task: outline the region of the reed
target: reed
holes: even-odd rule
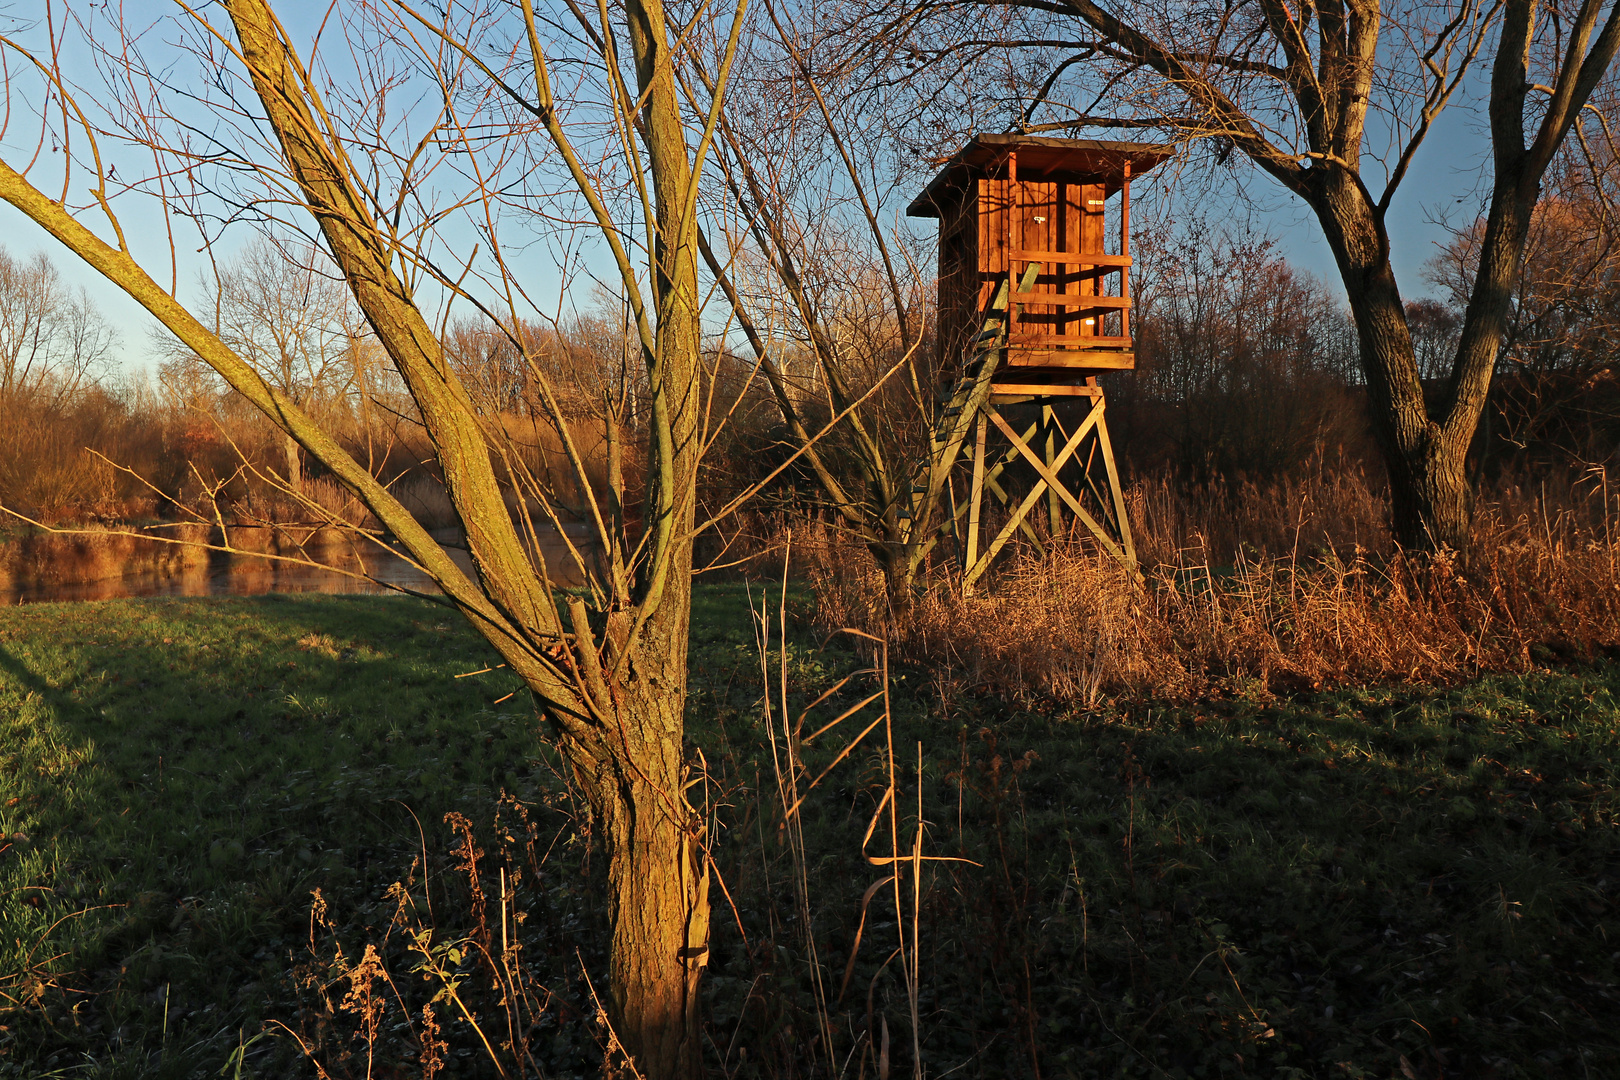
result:
[[[1608,501],[1574,485],[1552,493],[1506,485],[1479,514],[1471,557],[1415,556],[1362,543],[1377,538],[1378,502],[1360,477],[1340,475],[1320,485],[1291,482],[1178,492],[1163,481],[1136,486],[1130,497],[1145,559],[1144,580],[1134,583],[1120,565],[1080,544],[1059,546],[1045,558],[1025,557],[1006,566],[988,592],[965,599],[945,584],[920,597],[904,626],[891,619],[878,573],[861,552],[840,551],[812,572],[822,623],[890,635],[907,658],[960,682],[1026,701],[1052,698],[1094,706],[1104,696],[1187,698],[1259,688],[1281,692],[1396,681],[1445,682],[1490,671],[1523,671],[1538,663],[1613,654],[1620,646],[1620,553]],[[1239,508],[1248,508],[1257,545],[1238,539]]]

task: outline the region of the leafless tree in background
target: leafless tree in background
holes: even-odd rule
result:
[[[1502,384],[1487,422],[1494,423],[1482,451],[1521,454],[1538,445],[1555,444],[1586,468],[1612,459],[1613,435],[1619,422],[1614,344],[1620,335],[1620,154],[1611,137],[1615,103],[1607,96],[1587,109],[1603,121],[1565,146],[1548,177],[1546,189],[1531,218],[1525,255],[1515,283],[1496,375]],[[1451,243],[1428,263],[1429,280],[1449,303],[1450,318],[1457,323],[1477,276],[1486,222],[1479,219],[1456,231]]]
[[[1164,234],[1144,236],[1136,246],[1137,371],[1116,381],[1118,423],[1136,461],[1171,467],[1197,483],[1217,476],[1286,474],[1328,449],[1354,443],[1356,428],[1365,420],[1356,404],[1354,331],[1340,301],[1322,283],[1290,267],[1269,236],[1196,217]]]
[[[208,313],[205,325],[274,387],[313,416],[328,420],[338,406],[349,407],[365,382],[367,327],[348,289],[324,255],[314,246],[296,242],[284,245],[262,235],[219,264],[198,286],[206,298],[195,305]],[[294,438],[283,435],[284,481],[294,495],[303,492],[303,452]],[[206,364],[171,337],[167,343],[177,362],[207,369]]]
[[[608,1019],[641,1075],[658,1080],[701,1073],[697,991],[707,955],[709,870],[701,819],[687,802],[682,738],[698,466],[712,437],[704,374],[696,228],[699,179],[747,5],[671,25],[659,0],[631,0],[623,8],[559,9],[550,23],[528,4],[477,3],[436,13],[382,0],[330,9],[304,48],[265,0],[224,0],[221,22],[188,7],[152,25],[92,5],[69,9],[37,53],[9,40],[12,64],[41,78],[8,80],[10,123],[39,119],[38,132],[0,131],[0,196],[132,297],[354,494],[527,683],[592,811],[593,833],[607,849],[611,940]],[[649,400],[641,447],[646,473],[637,537],[629,534],[620,475],[595,488],[576,449],[568,449],[601,558],[567,550],[590,582],[585,596],[553,590],[540,539],[562,527],[543,481],[526,473],[503,431],[486,423],[445,353],[428,307],[437,296],[480,306],[499,326],[517,326],[536,306],[513,262],[539,229],[541,241],[571,244],[588,229],[609,252],[629,302]],[[205,309],[180,300],[172,248],[138,258],[119,212],[127,205],[216,244],[244,219],[321,245],[413,401],[466,539],[475,572],[465,574],[394,495],[305,407],[232,345]],[[676,49],[707,49],[714,80],[692,127],[674,81]],[[565,433],[551,371],[531,363],[530,375]],[[557,57],[566,60],[569,98],[553,89]],[[510,509],[502,477],[521,487]],[[74,62],[92,49],[95,71]]]
[[[0,248],[0,408],[50,408],[64,403],[108,371],[117,338],[82,289],[74,290],[63,281],[60,271],[43,252],[23,260]]]
[[[1206,148],[1217,166],[1236,152],[1311,207],[1334,254],[1354,316],[1376,435],[1390,476],[1394,534],[1407,547],[1467,546],[1472,517],[1465,457],[1483,410],[1543,178],[1569,133],[1595,123],[1583,110],[1620,49],[1620,9],[1602,0],[1543,5],[1532,0],[1450,0],[1446,3],[1253,0],[1222,6],[1120,4],[1081,0],[949,0],[922,4],[868,4],[852,8],[835,62],[863,66],[867,114],[909,127],[919,145],[963,122],[1032,131],[1099,129],[1157,131]],[[1494,171],[1475,274],[1445,388],[1427,401],[1401,294],[1390,264],[1389,208],[1441,112],[1471,90],[1474,70],[1490,69],[1479,109],[1489,120]]]
[[[913,486],[928,479],[930,429],[938,380],[929,326],[934,281],[919,270],[919,252],[901,217],[911,179],[888,168],[889,155],[871,142],[882,131],[852,106],[847,72],[824,72],[814,61],[827,30],[817,9],[765,0],[761,24],[740,57],[732,107],[720,123],[711,218],[703,252],[777,406],[787,449],[802,457],[824,504],[846,531],[872,554],[886,581],[894,615],[904,619],[918,576],[943,533],[934,513],[938,499],[915,499]],[[709,74],[699,66],[689,70],[688,86],[706,84]],[[835,436],[822,440],[823,424],[831,421]]]

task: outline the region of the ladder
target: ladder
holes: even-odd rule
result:
[[[907,540],[915,522],[930,515],[947,483],[976,417],[989,401],[993,378],[1006,352],[1010,275],[1000,284],[987,307],[981,328],[971,343],[971,351],[948,395],[944,399],[932,429],[928,457],[912,469],[910,489],[901,507],[902,537]],[[1040,264],[1033,263],[1026,267],[1019,284],[1019,291],[1029,291],[1040,271]],[[941,532],[953,527],[959,512],[941,526]]]
[[[911,469],[909,490],[902,499],[899,515],[903,540],[932,516],[973,431],[969,498],[958,505],[952,489],[952,509],[927,541],[930,545],[967,516],[966,536],[958,535],[963,592],[968,594],[1015,533],[1021,533],[1041,551],[1045,548],[1028,518],[1043,496],[1048,505],[1052,536],[1062,534],[1061,520],[1065,507],[1107,554],[1119,561],[1134,577],[1140,578],[1118,472],[1105,422],[1105,398],[1094,377],[1072,387],[1033,387],[1021,394],[1015,384],[995,382],[1007,352],[1009,327],[1017,314],[1008,307],[1021,294],[1029,294],[1043,264],[1028,263],[1014,289],[1011,273],[1004,277],[984,311],[984,318],[960,373],[943,399],[932,429],[928,457]],[[1072,432],[1064,432],[1053,406],[1060,388],[1064,396],[1089,398],[1090,408]],[[1015,504],[999,479],[1016,461],[1031,467],[1037,478],[1032,490]],[[983,499],[987,491],[1012,513],[995,536],[982,543]],[[1019,433],[1008,423],[998,404],[1039,403],[1041,416]],[[994,426],[1009,445],[987,461],[987,437]],[[1066,467],[1082,481],[1078,496],[1061,477]],[[1096,514],[1082,504],[1087,495],[1094,502]],[[1044,436],[1044,453],[1037,453],[1034,444]],[[1103,475],[1093,475],[1099,464]]]

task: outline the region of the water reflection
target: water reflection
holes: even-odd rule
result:
[[[103,561],[83,567],[86,577],[74,576],[81,567],[69,558],[23,580],[0,581],[0,604],[103,600],[133,597],[198,597],[214,595],[261,595],[272,593],[374,594],[404,589],[428,594],[440,591],[430,577],[400,555],[371,543],[361,547],[345,542],[310,546],[311,555],[327,566],[317,567],[249,554],[194,551],[190,558],[165,560],[170,564],[155,570],[137,558],[124,560],[125,573]],[[579,585],[581,577],[561,538],[550,537],[540,543],[542,554],[558,585]],[[434,534],[451,558],[471,575],[472,563],[456,533]],[[570,540],[581,549],[586,547],[582,530],[569,527]],[[240,529],[232,543],[253,547],[253,541]]]

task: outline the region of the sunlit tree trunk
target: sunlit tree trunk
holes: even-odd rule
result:
[[[532,690],[590,805],[596,835],[607,854],[612,931],[608,1018],[625,1052],[647,1080],[700,1076],[698,987],[707,958],[709,912],[700,820],[685,800],[682,773],[695,481],[701,457],[701,334],[689,146],[674,82],[667,29],[659,0],[634,0],[626,6],[656,231],[652,265],[653,336],[642,338],[651,402],[644,526],[648,535],[634,581],[606,583],[617,601],[596,612],[571,599],[566,624],[523,549],[492,468],[488,444],[469,393],[445,363],[442,347],[393,268],[387,246],[306,100],[302,77],[264,0],[227,0],[249,71],[289,166],[376,337],[398,368],[430,435],[487,601],[469,597],[466,611]],[[555,122],[536,43],[536,71],[546,122]],[[555,660],[559,641],[568,647],[565,661]]]
[[[296,494],[302,494],[304,490],[302,463],[302,452],[296,440],[289,436],[283,438],[283,445],[286,468],[286,479],[289,489]]]

